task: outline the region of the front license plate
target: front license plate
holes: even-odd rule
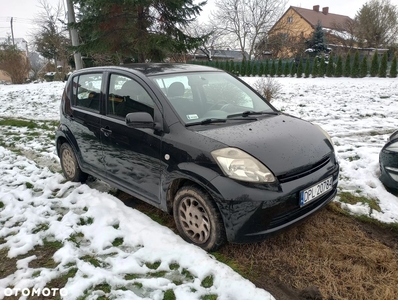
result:
[[[302,206],[318,198],[326,193],[332,189],[333,180],[331,176],[325,180],[314,185],[307,189],[300,192],[300,206]]]

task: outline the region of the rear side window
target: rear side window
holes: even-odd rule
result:
[[[73,78],[73,105],[77,107],[92,110],[99,112],[100,106],[100,99],[102,79],[102,72],[97,74],[85,74],[77,76]]]

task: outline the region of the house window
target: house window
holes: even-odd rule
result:
[[[289,22],[287,23],[292,23],[293,21],[293,17],[288,17],[287,21]]]

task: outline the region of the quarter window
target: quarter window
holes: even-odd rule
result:
[[[111,74],[110,80],[107,103],[107,114],[116,116],[124,118],[128,113],[137,112],[148,112],[154,118],[154,110],[155,104],[151,97],[141,85],[136,81],[130,78],[121,75]]]
[[[73,102],[74,106],[87,109],[93,110],[99,112],[100,105],[100,101],[102,78],[102,73],[98,74],[84,74],[73,78]]]

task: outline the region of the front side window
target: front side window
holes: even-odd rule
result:
[[[150,77],[163,92],[173,107],[184,123],[188,124],[192,122],[197,122],[209,118],[226,118],[231,115],[242,113],[248,111],[272,111],[272,108],[260,97],[248,87],[234,77],[224,72],[190,72],[192,73],[161,75]]]
[[[77,76],[73,78],[73,105],[77,107],[92,110],[99,112],[100,105],[100,101],[102,78],[102,72],[97,74],[84,74]]]
[[[110,78],[107,103],[107,114],[124,118],[128,113],[137,112],[148,112],[154,118],[154,110],[155,104],[148,92],[136,81],[128,77],[122,75],[112,74]]]

